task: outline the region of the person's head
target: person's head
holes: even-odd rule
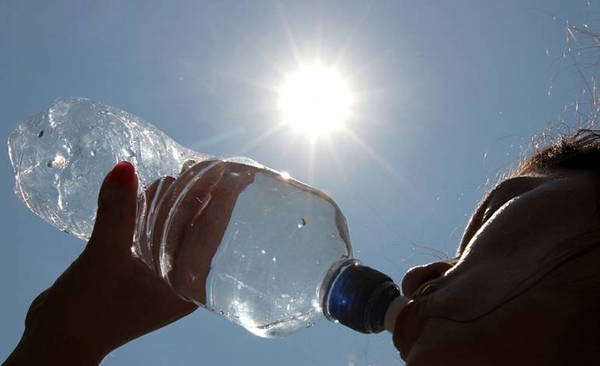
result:
[[[400,316],[393,339],[410,366],[431,365],[525,365],[600,364],[600,131],[581,130],[573,134],[557,138],[549,145],[540,148],[518,166],[488,193],[471,218],[464,233],[455,258],[413,268],[406,274],[402,284],[404,294],[416,300]]]

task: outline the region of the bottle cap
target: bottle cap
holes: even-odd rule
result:
[[[387,311],[394,300],[400,296],[399,288],[388,276],[378,271],[355,262],[351,265],[341,269],[330,288],[326,304],[326,313],[327,317],[362,333],[379,333],[385,329],[385,319]]]

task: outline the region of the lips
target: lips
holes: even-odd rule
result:
[[[418,316],[418,304],[415,300],[411,300],[400,313],[397,319],[393,337],[393,340],[396,347],[400,352],[401,358],[406,361],[413,347],[420,335],[424,327],[424,323]]]

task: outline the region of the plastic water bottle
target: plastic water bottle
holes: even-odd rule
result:
[[[162,277],[180,297],[216,312],[261,337],[280,337],[309,326],[323,316],[363,333],[375,333],[387,328],[391,332],[397,314],[407,301],[389,277],[353,259],[345,219],[336,203],[324,193],[246,158],[215,158],[182,147],[152,125],[133,115],[102,103],[82,98],[65,98],[56,100],[49,110],[22,122],[10,135],[8,145],[16,179],[15,193],[36,214],[58,228],[85,240],[91,235],[95,217],[97,192],[106,173],[119,161],[128,161],[135,165],[140,182],[137,223],[132,248],[135,254]]]

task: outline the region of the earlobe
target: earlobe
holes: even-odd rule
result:
[[[404,296],[411,298],[415,292],[422,284],[440,277],[454,266],[455,262],[454,260],[449,260],[447,261],[443,261],[433,262],[425,265],[414,267],[408,270],[402,281],[402,291]]]

